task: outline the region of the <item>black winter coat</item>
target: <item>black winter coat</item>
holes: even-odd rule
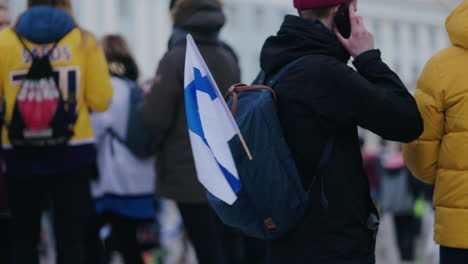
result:
[[[279,117],[282,124],[283,131],[303,181],[304,187],[312,187],[312,202],[306,215],[296,228],[282,238],[270,243],[271,263],[308,264],[314,263],[365,264],[375,262],[374,252],[376,232],[371,220],[373,215],[377,217],[377,212],[370,198],[369,184],[363,168],[357,129],[359,125],[389,140],[409,142],[419,137],[423,130],[423,123],[415,101],[397,75],[382,61],[378,50],[368,51],[356,58],[353,62],[357,71],[348,66],[349,55],[332,32],[318,21],[292,16],[287,16],[278,34],[267,39],[261,55],[261,67],[270,77],[283,66],[303,56],[307,56],[284,75],[274,89],[278,96]],[[335,136],[336,140],[329,166],[322,171],[321,177],[316,177],[315,169],[325,143],[330,136]],[[327,209],[322,206],[320,195],[322,179],[324,192],[329,203]]]

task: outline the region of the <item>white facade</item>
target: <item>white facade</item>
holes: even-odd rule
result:
[[[450,12],[461,0],[359,0],[359,13],[365,17],[368,28],[376,37],[376,46],[382,50],[384,60],[395,70],[410,89],[414,89],[418,77],[427,60],[436,52],[449,44],[444,25],[446,17]],[[168,8],[169,0],[73,0],[76,18],[82,27],[100,36],[106,33],[122,33],[130,42],[145,78],[150,78],[156,69],[159,60],[167,48],[167,43],[171,30],[170,14]],[[222,33],[223,39],[233,46],[240,58],[244,82],[250,83],[259,71],[259,57],[261,48],[265,39],[277,32],[285,14],[296,14],[292,6],[292,0],[225,0],[228,22]],[[9,4],[15,16],[25,9],[26,0],[3,0]],[[378,137],[371,137],[374,142],[373,146],[377,146]]]
[[[408,86],[413,87],[418,75],[427,59],[438,50],[448,45],[444,24],[445,19],[458,0],[391,0],[360,0],[360,13],[366,18],[369,29],[375,34],[377,47],[382,50],[386,62],[399,73]],[[106,33],[122,33],[128,38],[141,67],[145,77],[150,77],[155,70],[158,61],[166,49],[171,29],[168,7],[169,0],[73,0],[76,18],[82,27],[100,36]],[[223,32],[223,38],[234,47],[240,57],[245,82],[250,82],[259,71],[259,52],[265,39],[277,31],[286,13],[295,14],[290,0],[225,0],[228,22]],[[25,9],[26,0],[4,0],[10,5],[13,15],[17,15]]]
[[[72,0],[74,10],[74,14],[80,27],[90,31],[99,37],[109,33],[122,33],[128,40],[140,66],[144,77],[149,79],[154,73],[158,61],[166,50],[167,45],[167,41],[171,32],[170,17],[168,5],[169,1],[163,0]],[[2,0],[8,3],[14,17],[24,11],[26,7],[27,0]]]

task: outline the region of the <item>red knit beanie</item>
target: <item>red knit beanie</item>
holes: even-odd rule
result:
[[[306,9],[317,8],[321,7],[337,5],[339,4],[351,2],[353,0],[294,0],[294,7],[297,9]]]

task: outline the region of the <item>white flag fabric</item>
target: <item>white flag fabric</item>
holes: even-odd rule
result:
[[[184,78],[186,112],[192,149],[198,177],[201,184],[212,194],[221,200],[231,205],[237,200],[237,194],[241,187],[241,185],[236,167],[228,143],[235,135],[239,133],[239,129],[220,92],[210,72],[191,35],[187,35],[187,46],[185,62],[185,80]]]

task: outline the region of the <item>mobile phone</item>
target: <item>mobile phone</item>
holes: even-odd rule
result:
[[[346,3],[341,5],[338,11],[335,16],[334,21],[337,28],[340,33],[343,37],[347,39],[350,37],[351,33],[351,25],[349,11],[350,6],[349,3]]]

